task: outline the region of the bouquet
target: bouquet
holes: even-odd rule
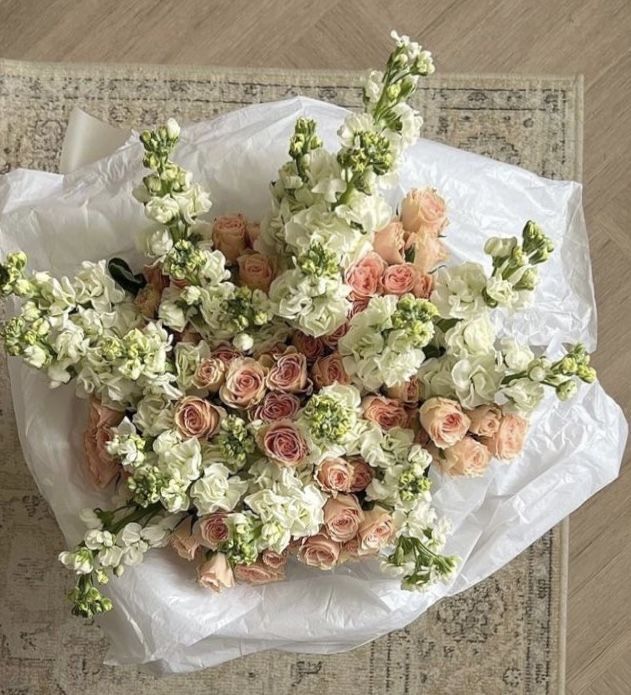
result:
[[[72,278],[27,270],[27,257],[20,251],[8,254],[0,267],[0,293],[20,299],[19,311],[2,326],[6,351],[46,374],[52,388],[74,380],[78,396],[89,399],[84,474],[111,497],[111,505],[83,510],[84,540],[59,558],[78,578],[70,596],[74,613],[89,617],[112,608],[105,584],[141,562],[148,550],[165,547],[190,562],[199,584],[217,592],[239,583],[260,584],[284,580],[288,563],[297,561],[316,571],[329,571],[347,563],[379,562],[385,576],[399,576],[403,589],[422,590],[455,575],[460,560],[444,550],[451,525],[432,505],[432,481],[485,476],[519,456],[527,438],[529,419],[549,388],[563,401],[573,396],[580,382],[592,383],[596,376],[584,346],[576,343],[554,359],[500,332],[503,317],[531,303],[541,266],[555,249],[543,229],[533,220],[516,220],[510,236],[489,238],[484,247],[488,263],[450,264],[443,239],[449,229],[447,204],[440,192],[421,181],[393,207],[388,201],[404,151],[417,140],[422,118],[407,102],[421,78],[434,72],[431,54],[406,37],[393,34],[395,46],[383,72],[371,72],[363,84],[364,111],[347,117],[340,128],[338,152],[325,150],[313,119],[298,118],[288,149],[288,159],[271,185],[269,210],[260,223],[239,213],[212,216],[212,194],[177,162],[178,124],[173,120],[140,136],[147,173],[132,193],[152,224],[141,240],[147,263],[132,268],[123,258],[84,263]]]

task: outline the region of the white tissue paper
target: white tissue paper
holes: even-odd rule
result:
[[[628,429],[621,411],[597,383],[580,387],[577,397],[566,403],[550,397],[535,414],[524,453],[508,466],[495,461],[482,479],[435,478],[434,504],[454,525],[446,551],[462,558],[456,578],[448,585],[438,584],[424,594],[401,591],[398,580],[382,576],[376,563],[349,564],[326,574],[290,562],[287,582],[258,587],[241,585],[217,595],[195,585],[190,565],[168,550],[149,552],[144,563],[106,585],[115,609],[98,620],[111,639],[108,664],[144,663],[161,673],[191,671],[267,648],[325,654],[350,649],[410,623],[442,597],[464,591],[503,566],[617,476]],[[468,260],[489,263],[482,252],[485,240],[492,235],[518,235],[527,219],[535,219],[554,241],[556,250],[545,267],[531,307],[513,317],[502,319],[504,332],[535,345],[550,345],[550,353],[558,355],[561,343],[583,341],[590,351],[596,349],[596,317],[588,245],[581,207],[581,187],[578,183],[547,180],[522,169],[422,139],[405,153],[399,186],[390,192],[393,205],[410,187],[435,186],[448,201],[450,223],[446,240],[453,262]],[[141,145],[131,138],[113,154],[65,175],[19,170],[0,178],[0,246],[3,254],[20,248],[28,254],[31,267],[59,275],[72,273],[82,261],[120,256],[137,265],[142,259],[134,244],[150,223],[130,192],[143,175]],[[288,140],[298,116],[315,117],[327,148],[336,149],[336,130],[348,112],[340,107],[298,97],[287,101],[257,105],[184,128],[174,157],[211,191],[214,214],[239,211],[258,221],[268,207],[268,184],[287,157]],[[50,391],[45,378],[16,359],[9,360],[16,417],[25,458],[43,496],[47,499],[69,544],[81,540],[83,529],[77,513],[83,508],[109,504],[107,494],[93,490],[83,473],[81,441],[87,414],[86,404],[75,397],[72,385]]]

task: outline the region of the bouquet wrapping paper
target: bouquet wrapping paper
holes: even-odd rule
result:
[[[400,590],[398,578],[388,579],[371,563],[344,566],[327,573],[315,573],[295,563],[288,568],[288,582],[257,587],[241,585],[221,595],[212,594],[193,583],[187,564],[168,551],[155,551],[106,588],[117,609],[98,619],[112,640],[107,663],[146,663],[159,672],[181,672],[209,666],[255,651],[271,648],[326,653],[350,649],[409,623],[440,598],[463,591],[497,570],[617,476],[628,429],[620,409],[596,383],[581,388],[575,399],[563,403],[550,394],[544,407],[534,414],[525,452],[509,465],[493,465],[482,479],[435,477],[433,500],[439,514],[451,518],[454,530],[445,550],[462,558],[455,579],[419,594]],[[537,219],[556,246],[531,306],[513,317],[501,316],[501,332],[534,345],[549,345],[549,356],[560,355],[561,343],[582,341],[590,352],[596,348],[596,316],[587,239],[582,213],[580,184],[544,179],[524,170],[422,139],[407,151],[401,167],[399,185],[389,192],[393,205],[410,187],[435,186],[448,199],[451,232],[446,241],[453,262],[486,262],[482,249],[488,236],[519,233],[514,220]],[[34,266],[58,275],[72,272],[81,262],[121,255],[133,265],[141,260],[135,242],[150,223],[129,193],[142,174],[141,145],[131,138],[113,154],[64,175],[18,170],[0,179],[0,250],[5,253],[22,248]],[[335,146],[337,129],[348,111],[322,102],[300,98],[258,105],[184,128],[175,158],[213,192],[213,215],[239,210],[252,219],[260,219],[269,205],[267,185],[286,158],[286,144],[298,116],[316,118],[325,146]],[[87,404],[76,399],[72,385],[49,391],[46,379],[15,359],[9,364],[16,418],[26,461],[44,497],[48,500],[69,545],[80,541],[84,529],[78,515],[81,508],[108,504],[108,495],[95,491],[84,477],[80,462]],[[66,169],[85,159],[87,144],[92,154],[108,150],[92,136],[117,138],[92,124],[80,134],[85,119],[77,115],[70,152],[65,152]]]

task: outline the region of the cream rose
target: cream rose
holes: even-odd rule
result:
[[[226,414],[208,401],[195,396],[185,396],[176,403],[174,411],[174,421],[179,432],[186,438],[208,438],[213,436],[219,427],[222,416]]]
[[[300,408],[300,401],[296,395],[279,391],[272,391],[267,393],[260,405],[254,411],[254,419],[269,423],[280,420],[287,419],[291,420],[296,414]]]
[[[467,436],[452,446],[442,450],[442,454],[434,459],[440,469],[445,473],[452,476],[479,477],[483,475],[487,468],[490,461],[490,453],[486,446],[472,437]]]
[[[346,493],[351,491],[351,487],[353,479],[353,468],[349,462],[344,459],[336,457],[331,457],[323,460],[317,467],[315,473],[315,478],[322,489],[334,495],[340,492]]]
[[[492,404],[483,404],[472,410],[465,411],[470,420],[469,431],[481,437],[492,437],[498,432],[502,416],[502,412],[499,406]]]
[[[341,548],[341,544],[333,540],[324,533],[319,533],[313,536],[305,538],[300,545],[297,554],[298,559],[305,564],[323,570],[328,570],[333,568],[339,559]]]
[[[407,232],[417,235],[424,234],[437,236],[447,223],[446,210],[446,204],[443,198],[432,188],[412,189],[402,201],[401,210],[401,220],[404,228]]]
[[[469,428],[470,420],[463,412],[459,403],[453,400],[440,397],[434,397],[424,402],[419,410],[420,423],[435,445],[439,448],[443,449],[453,445],[465,436]]]
[[[528,428],[528,421],[524,418],[515,414],[506,414],[502,417],[497,433],[491,437],[483,437],[482,441],[488,448],[491,454],[501,459],[508,460],[514,458],[520,454],[523,448]]]
[[[285,580],[284,566],[282,564],[279,568],[274,568],[266,564],[259,558],[257,561],[249,565],[242,564],[234,566],[234,573],[237,581],[254,585],[258,585]]]
[[[258,404],[262,399],[265,393],[265,384],[267,373],[267,369],[254,359],[246,357],[240,357],[231,361],[227,368],[224,382],[219,391],[219,395],[222,401],[231,408],[245,409]]]
[[[198,582],[201,586],[211,589],[216,592],[220,592],[224,588],[229,588],[235,585],[234,575],[227,558],[225,554],[221,553],[216,553],[208,560],[198,567],[197,572]]]
[[[367,462],[360,458],[355,458],[349,462],[352,468],[352,477],[350,489],[351,492],[359,492],[365,490],[373,479],[374,475],[373,469]]]
[[[359,553],[372,553],[377,552],[387,545],[390,541],[394,533],[394,525],[393,520],[389,512],[379,506],[375,506],[372,510],[364,512],[364,518],[358,529],[359,547]]]
[[[199,544],[212,550],[217,550],[219,546],[229,540],[230,534],[230,530],[226,523],[227,514],[224,512],[215,512],[208,515],[200,517],[193,526],[193,533]]]
[[[305,391],[309,385],[307,370],[307,360],[305,355],[298,353],[293,346],[286,349],[284,354],[275,357],[273,365],[271,366],[267,375],[266,382],[267,387],[272,391],[281,391],[289,393],[301,393]]]
[[[389,266],[385,269],[381,279],[381,285],[385,294],[402,295],[408,293],[412,293],[419,282],[420,278],[418,270],[410,263],[404,263]]]
[[[314,384],[319,389],[334,383],[346,384],[350,384],[350,378],[344,368],[342,357],[339,353],[335,352],[327,356],[319,358],[312,367],[311,374]]]
[[[250,252],[239,256],[237,260],[239,272],[239,276],[240,284],[252,289],[257,289],[267,293],[274,278],[274,269],[270,258],[260,253],[254,252]]]
[[[376,253],[388,264],[399,264],[404,263],[405,259],[403,254],[405,243],[405,234],[403,226],[398,220],[394,220],[385,227],[375,232],[373,243],[373,247]]]
[[[209,357],[201,360],[196,370],[192,380],[194,385],[198,388],[203,389],[207,389],[213,393],[217,392],[224,381],[226,366],[224,362],[217,357]]]
[[[215,219],[212,230],[212,240],[215,248],[223,254],[229,264],[234,264],[237,260],[244,252],[248,246],[247,225],[246,219],[240,214],[228,215],[221,216]]]
[[[380,284],[381,278],[386,266],[384,260],[376,252],[371,252],[365,256],[359,261],[351,266],[346,272],[345,277],[347,283],[351,288],[351,298],[358,299],[375,296],[379,293]]]
[[[189,516],[176,528],[169,538],[169,544],[181,558],[191,561],[196,558],[200,545],[199,540],[192,532],[192,517]]]
[[[268,457],[281,464],[289,466],[296,466],[308,455],[309,451],[306,440],[295,424],[288,420],[280,420],[271,424],[257,433],[257,439],[261,448]]]
[[[122,470],[120,463],[107,452],[107,445],[112,437],[111,428],[117,426],[123,419],[125,413],[108,408],[95,399],[91,399],[87,428],[84,434],[84,445],[86,470],[95,485],[100,488],[106,487]]]
[[[361,405],[364,418],[377,424],[384,429],[390,429],[396,427],[406,428],[408,421],[408,414],[402,404],[398,401],[394,399],[381,396],[370,395],[363,398]]]
[[[355,495],[339,494],[329,499],[324,506],[324,526],[328,534],[332,540],[342,543],[347,541],[354,537],[358,533],[359,526],[364,517],[364,513]]]

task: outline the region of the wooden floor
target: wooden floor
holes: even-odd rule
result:
[[[586,214],[590,234],[600,321],[600,348],[595,359],[602,383],[630,415],[631,404],[631,318],[631,0],[392,0],[388,1],[330,0],[297,1],[281,0],[179,0],[127,0],[116,2],[105,0],[0,0],[0,56],[8,58],[48,61],[146,62],[313,68],[367,68],[381,65],[388,51],[388,34],[391,27],[420,39],[434,54],[440,72],[583,73],[585,77],[584,181]],[[567,674],[569,694],[626,695],[631,688],[631,466],[626,465],[619,480],[590,501],[571,517]]]

